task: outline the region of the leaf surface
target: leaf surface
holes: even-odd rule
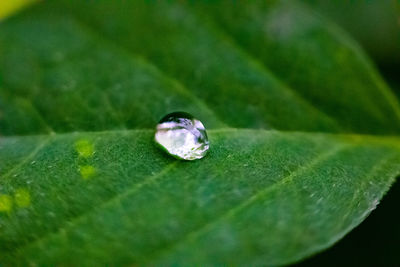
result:
[[[398,138],[372,134],[394,135],[399,132],[398,102],[357,47],[330,24],[301,7],[302,16],[288,16],[300,23],[292,22],[293,36],[285,41],[265,39],[259,22],[275,28],[275,20],[264,19],[274,13],[293,12],[293,6],[286,4],[236,6],[228,7],[223,3],[190,5],[177,3],[121,2],[50,1],[38,4],[0,24],[0,131],[4,136],[0,140],[0,262],[7,264],[161,264],[237,264],[276,265],[294,262],[331,245],[363,220],[376,205],[400,172],[400,142]],[[154,126],[164,114],[181,109],[193,114],[206,124],[211,142],[210,154],[204,159],[193,162],[177,161],[165,155],[153,145]],[[240,10],[249,25],[230,20]],[[298,58],[303,64],[289,62],[289,57]],[[250,32],[254,24],[261,34]],[[347,55],[338,59],[332,51]],[[310,54],[308,62],[301,53]],[[305,19],[311,26],[303,28]],[[313,53],[319,46],[321,54]],[[322,80],[329,69],[330,76]]]

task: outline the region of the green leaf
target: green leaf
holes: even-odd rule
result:
[[[226,2],[185,4],[172,2],[124,1],[49,1],[40,3],[0,24],[0,131],[4,135],[0,140],[0,262],[7,265],[22,264],[56,265],[133,264],[225,264],[276,265],[294,262],[330,246],[362,221],[374,208],[400,172],[399,107],[395,98],[357,46],[337,28],[298,4],[282,2],[271,4],[251,3],[243,6]],[[192,162],[176,161],[155,147],[153,139],[155,123],[165,114],[177,110],[190,112],[203,121],[209,131],[211,148],[207,158]]]

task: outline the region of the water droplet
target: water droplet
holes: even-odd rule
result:
[[[189,160],[201,159],[205,156],[209,148],[209,143],[205,128],[201,122],[188,113],[182,112],[175,112],[169,114],[162,118],[157,126],[155,137],[155,141],[170,154],[175,157],[180,159]]]

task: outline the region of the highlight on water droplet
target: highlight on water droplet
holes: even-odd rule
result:
[[[92,143],[89,140],[85,139],[81,139],[75,142],[75,148],[79,155],[80,156],[86,158],[90,157],[93,155],[94,151],[94,147]]]
[[[10,212],[12,208],[12,199],[9,195],[5,194],[0,194],[0,212]]]
[[[95,175],[96,171],[95,167],[94,167],[90,165],[86,165],[84,166],[80,166],[79,169],[81,176],[84,179],[88,179]]]
[[[201,159],[206,155],[209,148],[209,143],[205,127],[202,122],[195,118],[191,114],[184,112],[173,112],[163,117],[158,124],[156,129],[155,138],[156,143],[158,144],[171,155],[179,159],[190,160]]]
[[[14,195],[14,199],[17,206],[21,208],[24,208],[29,206],[31,202],[31,198],[30,194],[28,190],[24,188],[18,188],[15,193]]]

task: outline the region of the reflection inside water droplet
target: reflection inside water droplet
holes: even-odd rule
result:
[[[209,142],[204,125],[190,114],[183,112],[175,112],[169,114],[162,118],[157,126],[155,137],[155,141],[170,154],[180,159],[189,160],[201,159],[205,156],[209,148]]]

